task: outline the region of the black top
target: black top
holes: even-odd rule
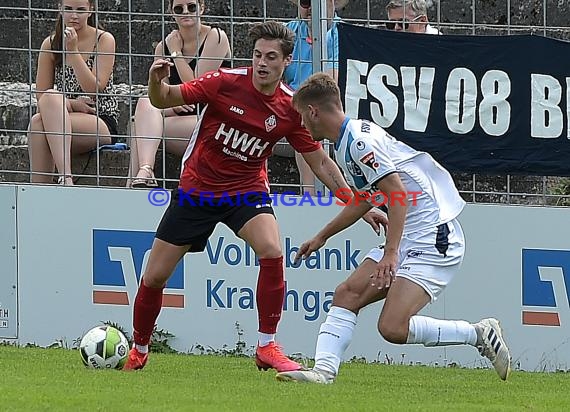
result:
[[[170,71],[169,82],[170,85],[175,85],[183,83],[175,66],[173,66]],[[212,27],[205,37],[200,46],[198,52],[198,56],[202,56],[203,49],[207,38],[212,30]],[[198,59],[194,58],[187,63],[193,71],[195,71]],[[163,42],[164,54],[165,56],[169,56],[171,54],[165,41]],[[221,67],[231,67],[231,61],[226,59],[222,61]],[[221,40],[220,29],[216,27],[215,29],[218,35],[218,44]]]

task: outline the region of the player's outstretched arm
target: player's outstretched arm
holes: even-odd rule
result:
[[[170,74],[170,67],[174,64],[168,60],[162,59],[156,59],[152,64],[149,70],[148,95],[151,102],[155,107],[162,109],[181,105],[185,104],[179,85],[172,86],[164,82],[163,79],[167,78]]]
[[[301,154],[313,172],[324,184],[330,191],[336,195],[342,189],[348,190],[350,193],[349,187],[340,170],[336,164],[325,152],[321,147],[320,149],[310,152],[301,153]]]
[[[339,196],[339,194],[352,195],[353,190],[347,188],[349,187],[336,163],[328,156],[322,148],[312,152],[302,153],[302,155],[311,168],[314,173],[325,185],[328,189],[344,203],[350,202],[351,196]],[[387,221],[386,216],[375,210],[371,210],[362,217],[372,228],[377,234],[381,233],[381,226],[386,227]]]
[[[402,236],[407,212],[408,204],[406,196],[398,196],[397,200],[395,194],[402,194],[407,192],[398,174],[392,173],[379,180],[376,185],[377,189],[390,199],[388,206],[388,217],[390,225],[390,229],[386,236],[385,253],[398,253],[400,241]]]
[[[372,285],[380,289],[389,287],[395,279],[396,272],[398,265],[399,247],[404,228],[408,204],[406,197],[399,196],[399,201],[390,200],[388,207],[388,218],[390,223],[390,227],[386,234],[386,242],[384,248],[384,255],[377,265],[375,271],[371,277],[374,277]],[[405,188],[397,173],[392,173],[382,178],[376,185],[377,189],[386,195],[388,199],[396,199],[395,194],[400,194],[405,193]]]
[[[344,209],[324,227],[316,236],[302,244],[297,253],[295,260],[309,257],[311,253],[317,250],[323,246],[329,238],[349,227],[366,214],[372,206],[366,201],[360,202],[354,201],[350,201],[342,208]]]

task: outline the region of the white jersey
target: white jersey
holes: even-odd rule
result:
[[[336,160],[342,170],[349,184],[359,191],[376,192],[375,184],[384,177],[392,173],[398,173],[408,195],[408,209],[403,234],[429,229],[452,220],[459,215],[465,204],[459,194],[449,173],[427,153],[416,150],[392,137],[381,127],[371,122],[363,120],[352,120],[347,117],[343,123],[339,138],[335,145]],[[386,206],[390,207],[390,198]]]

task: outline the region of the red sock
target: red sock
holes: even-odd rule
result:
[[[135,300],[134,307],[134,321],[133,323],[134,331],[133,335],[135,344],[140,345],[148,345],[155,325],[156,320],[160,312],[162,304],[163,288],[151,288],[146,286],[143,279],[140,284]]]
[[[265,258],[259,259],[260,268],[258,278],[256,296],[256,301],[258,310],[259,326],[259,332],[264,333],[272,334],[276,333],[278,323],[281,317],[284,301],[284,289],[285,291],[284,279],[283,256],[276,258]]]

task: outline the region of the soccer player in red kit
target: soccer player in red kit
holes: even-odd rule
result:
[[[284,301],[284,272],[282,251],[278,227],[268,194],[269,188],[266,163],[274,145],[283,137],[302,155],[318,178],[334,193],[348,186],[336,165],[302,125],[300,116],[291,105],[292,91],[281,82],[283,71],[291,61],[295,34],[281,23],[268,21],[251,27],[249,34],[254,44],[252,67],[218,70],[181,85],[170,86],[164,82],[172,65],[168,60],[157,59],[150,68],[148,94],[153,105],[160,109],[187,104],[202,104],[204,108],[184,156],[179,189],[173,192],[171,202],[158,227],[147,266],[140,283],[134,305],[134,344],[124,369],[142,369],[148,360],[148,346],[155,323],[161,309],[163,289],[178,262],[186,253],[203,251],[217,223],[222,222],[251,246],[259,259],[259,271],[256,294],[259,323],[259,334],[255,362],[260,369],[273,368],[280,372],[301,369],[300,365],[286,357],[275,343],[275,336]],[[376,230],[379,219],[370,216],[367,220]],[[203,202],[206,195],[214,200],[224,198],[224,202]]]

